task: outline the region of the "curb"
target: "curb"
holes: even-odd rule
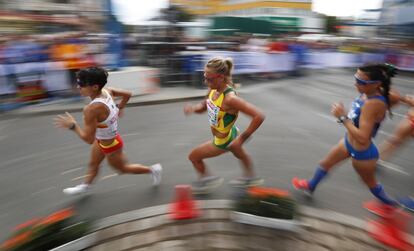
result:
[[[102,219],[97,222],[92,233],[56,248],[50,251],[66,251],[81,250],[89,248],[95,245],[99,241],[98,232],[104,229],[120,224],[152,217],[169,214],[169,204],[165,204],[157,206],[145,208],[124,213],[119,214]],[[300,206],[298,214],[302,216],[307,216],[317,218],[327,222],[335,223],[354,229],[365,231],[366,225],[365,221],[357,218],[332,211],[313,208],[305,206]],[[216,209],[227,210],[232,208],[232,201],[228,200],[200,200],[196,202],[202,210],[211,209]],[[157,221],[153,227],[156,227],[161,223]],[[411,235],[409,237],[412,244],[414,239]]]

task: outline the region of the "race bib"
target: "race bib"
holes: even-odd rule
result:
[[[206,103],[207,103],[208,119],[211,126],[217,126],[218,124],[218,119],[220,108],[215,105],[209,98]]]

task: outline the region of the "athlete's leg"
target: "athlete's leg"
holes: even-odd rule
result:
[[[89,185],[92,184],[98,173],[100,168],[100,166],[105,157],[104,153],[101,150],[96,140],[92,145],[91,152],[91,156],[90,161],[88,165],[88,175],[86,179],[85,183]]]
[[[253,169],[253,164],[251,158],[242,146],[236,148],[234,147],[229,148],[229,149],[233,154],[235,157],[239,159],[242,165],[243,169],[244,172],[242,177],[236,179],[230,180],[230,184],[234,186],[256,186],[260,185],[264,182],[263,178],[257,177],[256,176]]]
[[[398,147],[400,147],[413,133],[414,129],[409,119],[406,118],[400,122],[390,138],[386,139],[387,140],[381,144],[380,149],[380,154],[381,160],[388,160]]]
[[[215,157],[224,153],[228,151],[219,148],[215,146],[212,142],[213,141],[208,141],[204,143],[203,143],[192,150],[188,157],[190,161],[191,161],[199,176],[199,178],[210,176],[210,175],[207,169],[203,160],[207,158]]]
[[[295,177],[292,181],[293,184],[296,189],[314,191],[319,183],[326,177],[326,175],[331,169],[344,160],[350,157],[350,155],[344,144],[344,139],[341,139],[329,152],[324,159],[321,160],[318,167],[316,169],[313,178],[309,180],[305,180],[299,179]]]
[[[140,174],[151,173],[151,169],[150,167],[139,164],[128,164],[127,161],[126,155],[124,154],[122,149],[121,149],[109,154],[106,155],[109,164],[117,170],[121,172],[121,173]]]
[[[229,148],[229,151],[231,151],[235,157],[239,159],[241,163],[244,170],[244,177],[254,177],[255,175],[253,168],[253,164],[251,158],[241,145],[240,147],[235,148],[233,147]]]
[[[377,181],[375,176],[376,164],[377,160],[376,159],[370,160],[359,160],[353,159],[352,164],[354,168],[357,172],[363,181],[368,187],[373,195],[377,198],[384,203],[388,205],[396,205],[395,201],[388,197],[383,188]]]
[[[97,142],[92,143],[91,152],[91,156],[90,161],[88,167],[88,174],[86,178],[85,183],[83,183],[73,187],[66,188],[62,191],[66,194],[71,195],[81,194],[87,191],[89,187],[93,182],[97,175],[99,171],[101,162],[102,162],[105,157],[105,156],[102,152]]]
[[[335,167],[341,162],[350,157],[350,153],[348,151],[345,146],[344,139],[341,139],[338,143],[338,144],[333,147],[325,157],[325,158],[320,161],[319,164],[322,169],[328,172],[333,168]]]

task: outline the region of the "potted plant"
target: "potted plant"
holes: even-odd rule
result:
[[[42,218],[36,218],[15,227],[10,238],[3,242],[0,248],[1,251],[30,251],[49,250],[83,236],[89,229],[91,223],[84,221],[76,222],[74,212],[72,208],[68,208],[60,210]]]
[[[300,225],[300,224],[295,218],[297,206],[295,200],[291,197],[287,191],[268,187],[250,187],[240,196],[236,200],[234,204],[234,211],[232,214],[232,219],[237,222],[262,226],[266,227],[296,231]]]

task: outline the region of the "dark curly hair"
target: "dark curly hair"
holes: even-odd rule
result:
[[[392,84],[391,79],[393,77],[397,74],[397,68],[394,66],[390,64],[385,63],[383,64],[369,64],[358,68],[359,70],[363,72],[368,76],[369,80],[380,81],[381,83],[381,91],[386,100],[388,105],[388,109],[390,110],[390,104],[389,95],[391,84]]]
[[[108,73],[104,68],[98,67],[88,67],[90,68],[81,69],[81,70],[77,72],[76,76],[77,80],[77,84],[81,86],[90,86],[97,85],[102,89],[105,85],[107,82]]]

